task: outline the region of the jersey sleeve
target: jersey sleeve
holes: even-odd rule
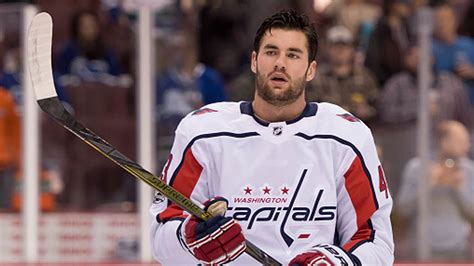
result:
[[[392,199],[388,190],[383,170],[378,157],[373,138],[369,130],[361,145],[350,144],[341,161],[341,166],[338,171],[337,192],[338,209],[337,216],[337,242],[343,249],[363,265],[392,265],[394,260],[394,251],[393,237],[390,219],[390,215],[392,207]]]
[[[185,196],[190,198],[195,202],[199,204],[210,198],[207,191],[207,178],[206,163],[203,157],[203,151],[183,130],[178,127],[169,158],[162,171],[162,177],[165,182],[177,190]],[[156,260],[165,265],[170,264],[178,264],[189,265],[199,263],[186,249],[185,246],[181,244],[178,235],[178,230],[184,220],[189,214],[157,192],[155,195],[155,199],[151,206],[150,211],[152,218],[151,235],[151,239],[153,254]]]

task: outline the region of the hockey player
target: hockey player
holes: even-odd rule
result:
[[[256,34],[251,60],[251,69],[256,75],[254,101],[248,102],[210,104],[187,115],[176,129],[173,147],[162,174],[167,183],[196,202],[203,203],[203,208],[216,215],[206,222],[189,215],[158,193],[150,209],[154,219],[151,232],[153,253],[156,259],[166,265],[218,264],[231,262],[236,265],[259,265],[249,255],[244,254],[246,238],[283,264],[298,265],[387,265],[393,264],[393,240],[390,219],[392,201],[378,157],[370,130],[357,118],[334,104],[305,102],[305,84],[314,78],[317,64],[315,60],[318,44],[316,32],[306,17],[288,9],[265,19]]]

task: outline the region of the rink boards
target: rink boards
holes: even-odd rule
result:
[[[39,230],[39,255],[40,261],[55,262],[98,262],[102,261],[113,262],[136,261],[138,254],[138,216],[134,213],[52,213],[40,215]],[[22,218],[20,214],[2,214],[0,216],[0,264],[7,262],[23,262],[23,245]]]

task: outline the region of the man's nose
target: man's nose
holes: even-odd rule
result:
[[[275,64],[274,69],[280,71],[284,71],[286,67],[285,56],[282,54],[281,56],[280,54],[275,62]]]

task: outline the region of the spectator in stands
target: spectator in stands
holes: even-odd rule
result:
[[[307,91],[307,98],[311,101],[315,100],[320,101],[330,102],[341,106],[366,122],[376,116],[375,102],[378,96],[378,85],[372,73],[363,66],[354,64],[354,55],[355,45],[353,35],[348,29],[343,26],[336,26],[329,29],[327,35],[329,61],[327,65],[322,65],[318,70],[318,78],[313,80],[311,87]]]
[[[360,32],[361,27],[366,27],[370,26],[372,28],[374,27],[376,22],[382,14],[380,7],[366,0],[334,0],[324,11],[325,14],[335,18],[335,24],[344,26],[350,31],[353,36],[358,36]]]
[[[167,51],[172,51],[172,60],[171,65],[157,78],[157,97],[156,118],[159,125],[157,129],[158,136],[165,137],[172,137],[175,129],[179,122],[186,114],[207,104],[226,100],[226,92],[223,81],[218,72],[206,65],[198,61],[198,55],[197,44],[195,36],[194,28],[184,23],[188,26],[181,25],[179,30],[167,39],[168,43]],[[164,148],[169,149],[166,145]]]
[[[68,78],[75,77],[85,81],[94,81],[101,82],[115,86],[116,77],[121,74],[121,68],[114,52],[105,45],[101,37],[101,30],[98,15],[91,11],[80,11],[73,16],[71,23],[71,39],[60,51],[57,57],[56,66],[57,73],[62,76],[60,82],[67,85]]]
[[[412,123],[416,121],[418,114],[419,99],[417,68],[419,62],[418,47],[412,46],[404,57],[405,71],[395,75],[387,81],[381,93],[378,108],[381,121],[391,124]],[[467,128],[471,129],[473,122],[473,109],[469,102],[468,97],[461,80],[454,75],[448,72],[440,72],[434,71],[432,76],[433,82],[430,91],[430,110],[434,123],[444,120],[456,120],[464,124]]]
[[[224,84],[219,74],[213,69],[199,62],[195,42],[192,33],[187,33],[179,34],[179,33],[169,39],[173,48],[174,56],[174,61],[171,66],[160,75],[157,82],[158,96],[158,103],[160,106],[157,111],[164,115],[177,115],[181,117],[193,110],[197,109],[206,104],[222,101],[226,99]]]
[[[407,24],[407,19],[410,14],[410,8],[407,0],[384,0],[384,16],[378,22],[371,36],[365,59],[365,64],[375,75],[379,83],[383,85],[387,79],[397,73],[401,72],[403,68],[402,56],[408,47],[409,43],[409,32]]]
[[[474,107],[474,40],[468,37],[459,36],[457,33],[457,29],[458,25],[454,11],[449,4],[444,3],[436,6],[434,10],[435,15],[435,19],[433,47],[434,58],[435,62],[434,66],[436,71],[448,71],[457,74],[463,81],[468,92],[471,103]]]
[[[10,208],[11,204],[10,202],[12,193],[14,189],[14,175],[19,170],[20,160],[20,139],[21,135],[20,130],[20,120],[15,109],[15,104],[12,96],[8,91],[3,88],[0,88],[0,209],[5,208]]]
[[[61,174],[57,169],[45,167],[41,169],[39,176],[39,207],[42,212],[48,212],[56,210],[57,206],[57,197],[63,190],[64,186]],[[13,192],[11,195],[11,209],[15,211],[21,211],[23,204],[23,172],[17,172],[15,176],[15,180],[13,188]]]
[[[378,105],[379,120],[383,123],[383,130],[378,140],[384,148],[386,158],[388,163],[385,167],[386,172],[390,179],[392,193],[397,193],[403,168],[407,161],[416,154],[416,138],[417,120],[419,109],[419,94],[418,85],[417,66],[419,62],[418,51],[418,47],[412,46],[404,57],[405,71],[395,75],[387,81],[379,96]],[[457,120],[463,123],[467,127],[471,129],[474,115],[461,80],[454,75],[448,72],[444,72],[440,73],[434,72],[432,76],[433,82],[430,90],[430,108],[433,124],[446,119],[453,120]]]
[[[417,214],[418,186],[427,186],[428,191],[429,212],[427,220],[428,234],[430,238],[428,243],[434,260],[442,260],[447,262],[460,261],[473,261],[473,247],[469,240],[474,220],[474,162],[466,157],[470,145],[469,135],[466,129],[461,123],[454,121],[443,121],[437,128],[437,150],[430,164],[426,178],[423,176],[419,158],[415,158],[409,161],[404,171],[401,190],[397,198],[397,212],[405,218],[408,225],[402,227],[407,228],[407,245],[416,243],[416,220]],[[408,250],[414,250],[412,245]]]

